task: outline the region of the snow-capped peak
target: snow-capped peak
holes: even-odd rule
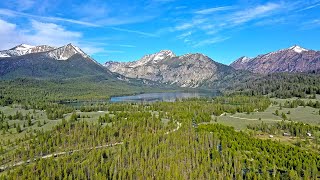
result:
[[[0,52],[1,56],[1,57],[5,57],[20,56],[27,54],[30,50],[31,49],[35,47],[35,46],[25,44],[21,44],[19,45],[14,47],[8,50],[5,50]]]
[[[45,53],[45,55],[55,59],[58,60],[66,60],[76,54],[81,54],[84,58],[90,57],[85,53],[78,47],[70,43],[64,46],[58,48],[46,45],[34,46],[25,44],[21,44],[12,48],[8,50],[6,50],[0,51],[0,58],[4,58],[11,57],[20,56],[28,54],[39,53]]]
[[[135,62],[130,63],[130,67],[133,67],[142,66],[148,63],[157,63],[161,61],[162,60],[169,58],[176,57],[176,56],[172,51],[168,50],[162,50],[159,52],[154,54],[150,54],[143,57],[139,60]]]
[[[251,59],[251,58],[244,56],[238,59],[239,64],[240,63],[246,63],[250,61]]]
[[[169,57],[175,57],[175,55],[172,51],[168,50],[161,50],[160,52],[156,53],[154,57],[153,56],[153,61],[157,61],[162,60]]]
[[[12,50],[16,50],[21,51],[28,50],[35,47],[35,46],[25,44],[21,44],[11,49]]]
[[[289,49],[294,51],[298,53],[299,53],[303,52],[308,51],[308,50],[296,45],[289,48]]]
[[[66,46],[71,46],[73,48],[77,51],[77,53],[87,56],[80,48],[70,43]]]
[[[48,53],[49,57],[51,57],[58,60],[66,60],[70,58],[71,57],[76,54],[80,54],[85,57],[88,57],[88,55],[84,53],[81,49],[74,45],[70,43],[71,44],[68,44],[59,48],[53,50]]]
[[[49,51],[54,49],[56,48],[47,45],[35,46],[25,44],[21,44],[19,45],[14,47],[8,50],[6,50],[0,51],[0,57],[9,57],[20,56],[28,54],[44,52]]]

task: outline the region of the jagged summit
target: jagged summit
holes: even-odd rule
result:
[[[175,57],[176,55],[170,50],[161,50],[161,51],[155,54],[153,55],[155,55],[153,59],[155,61],[157,61],[165,59],[169,57],[172,58],[170,57]]]
[[[55,49],[54,47],[46,45],[34,46],[25,44],[21,44],[19,45],[14,47],[8,50],[6,50],[0,51],[0,57],[11,57],[20,56],[33,53],[37,53],[49,51]]]
[[[66,60],[70,58],[71,57],[76,54],[80,54],[84,56],[84,57],[88,57],[88,55],[83,52],[80,48],[70,43],[66,45],[53,50],[48,53],[48,57],[49,56],[53,58],[59,60]]]
[[[248,70],[252,72],[257,73],[265,74],[279,72],[309,72],[320,69],[320,60],[319,62],[320,55],[320,51],[309,50],[297,45],[295,45],[285,49],[283,49],[258,56],[249,60],[245,60],[241,58],[233,62],[230,66],[236,69],[243,70]]]
[[[135,67],[147,65],[145,64],[151,64],[158,63],[166,59],[176,57],[176,55],[170,50],[161,50],[161,51],[156,53],[143,56],[141,59],[133,62],[125,63],[129,66],[133,68]],[[113,63],[112,62],[108,62],[104,65],[107,66]]]
[[[240,66],[245,64],[252,60],[252,59],[246,56],[243,56],[241,57],[233,62],[234,63],[230,64],[230,66],[237,65],[238,67],[236,68],[240,69]]]
[[[140,60],[132,62],[125,63],[117,62],[109,62],[105,63],[105,67],[107,67],[111,72],[115,72],[124,76],[131,78],[137,78],[146,79],[163,83],[168,84],[174,84],[183,87],[190,87],[194,88],[207,85],[212,85],[215,81],[224,77],[228,74],[233,74],[235,70],[225,65],[215,62],[207,56],[203,54],[198,53],[182,55],[183,56],[177,56],[171,51],[167,50],[163,50],[159,52],[154,54],[143,56]]]
[[[25,44],[21,44],[17,46],[14,46],[16,47],[9,49],[12,50],[22,50],[20,51],[25,50],[26,50],[36,47],[31,45]]]
[[[291,50],[292,50],[298,53],[299,53],[303,52],[308,51],[308,50],[301,47],[297,45],[293,45],[295,46],[292,46],[288,49]]]
[[[28,54],[37,53],[46,53],[46,55],[57,60],[66,60],[76,54],[81,54],[84,58],[90,57],[85,53],[78,47],[70,43],[66,45],[58,48],[52,46],[46,45],[34,46],[25,44],[21,44],[12,48],[8,50],[6,50],[0,51],[0,57],[4,58],[11,57],[20,56]]]
[[[56,48],[47,45],[35,46],[25,45],[23,44],[15,47],[9,50],[1,51],[0,52],[3,55],[0,59],[0,76],[11,78],[12,77],[26,77],[49,78],[63,78],[78,77],[92,75],[105,75],[109,77],[114,76],[111,72],[104,67],[86,54],[78,47],[70,43],[61,47]]]
[[[238,60],[244,63],[248,62],[252,59],[246,56],[244,56],[238,59]]]

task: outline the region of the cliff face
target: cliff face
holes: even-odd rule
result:
[[[232,63],[230,66],[236,69],[247,70],[256,73],[264,74],[268,74],[278,72],[307,72],[316,71],[320,69],[320,51],[309,50],[302,48],[298,46],[292,46],[292,47],[274,52],[268,53],[269,54],[260,55],[254,58],[250,58],[244,57],[240,58]]]
[[[110,71],[118,73],[127,77],[134,78],[141,78],[163,83],[168,84],[174,84],[183,87],[198,87],[212,83],[220,78],[224,74],[234,70],[234,69],[225,65],[218,63],[214,61],[208,57],[202,54],[189,54],[181,56],[177,56],[171,51],[166,50],[153,54],[144,56],[144,57],[137,61],[126,63],[112,62],[108,62],[104,64]]]

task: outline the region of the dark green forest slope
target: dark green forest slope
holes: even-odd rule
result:
[[[299,97],[303,98],[308,97],[314,98],[316,94],[320,94],[320,74],[308,73],[276,73],[274,74],[270,74],[265,76],[261,76],[257,78],[253,78],[240,82],[242,83],[229,84],[227,89],[225,90],[229,93],[237,93],[249,95],[267,95],[271,97],[284,98]]]
[[[0,177],[4,179],[140,179],[254,179],[315,179],[319,177],[320,163],[320,157],[318,153],[294,146],[280,143],[276,141],[257,139],[244,132],[236,131],[232,128],[217,124],[201,124],[208,121],[212,113],[218,115],[224,112],[253,112],[257,107],[261,112],[271,103],[267,98],[259,97],[218,97],[211,101],[205,100],[190,100],[172,103],[161,102],[152,104],[111,104],[106,107],[109,111],[96,122],[87,122],[73,114],[70,119],[64,120],[51,131],[35,131],[19,140],[13,141],[1,141],[0,161],[6,166],[1,166],[4,171]],[[23,163],[11,169],[10,165],[31,160],[29,164]]]

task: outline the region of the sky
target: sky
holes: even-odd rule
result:
[[[86,1],[80,0],[75,1],[69,0],[1,0],[0,5],[0,50],[8,49],[20,44],[61,46],[70,43],[78,46],[101,64],[107,61],[135,61],[147,54],[151,54],[163,50],[172,50],[177,56],[189,53],[202,53],[221,63],[228,64],[242,56],[254,57],[258,55],[298,45],[308,49],[320,50],[320,0],[230,0],[226,1],[210,0],[93,0]]]

